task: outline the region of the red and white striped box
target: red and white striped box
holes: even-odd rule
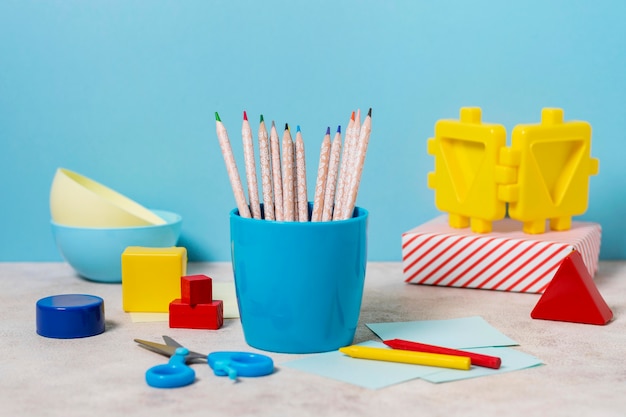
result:
[[[601,239],[601,225],[590,222],[573,222],[570,230],[531,235],[523,232],[521,223],[507,218],[493,223],[492,233],[482,234],[473,233],[469,228],[457,229],[448,226],[447,215],[443,215],[402,234],[403,275],[407,283],[531,293],[543,293],[564,258],[573,250],[579,250],[591,277],[597,272]]]

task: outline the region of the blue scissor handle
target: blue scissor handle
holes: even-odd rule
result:
[[[213,369],[215,375],[220,376],[224,376],[228,375],[230,379],[235,379],[239,376],[246,377],[255,377],[267,375],[272,373],[274,369],[273,361],[270,357],[260,354],[245,352],[236,352],[224,351],[210,353],[207,358],[209,366]]]
[[[176,348],[175,354],[170,359],[167,364],[163,364],[152,367],[146,371],[146,381],[150,386],[160,388],[173,388],[185,386],[194,382],[195,378],[195,371],[190,367],[185,364],[186,357],[189,353],[189,350],[183,347]]]

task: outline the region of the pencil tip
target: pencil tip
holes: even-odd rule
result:
[[[271,127],[275,129],[275,122],[273,121],[272,120]]]
[[[260,123],[263,123],[264,121],[263,115],[261,113],[260,118]]]
[[[337,133],[341,133],[341,126],[339,125],[337,129]]]
[[[285,130],[289,130],[289,127],[287,122],[285,125]]]
[[[352,111],[351,118],[352,121],[356,120],[355,119],[355,113],[356,112]]]
[[[218,112],[215,112],[215,115],[216,121],[221,122],[221,120],[219,116]]]
[[[327,127],[326,134],[326,135],[330,135],[330,127]]]
[[[248,121],[248,119],[246,111],[244,109],[243,116],[244,120],[247,121]]]
[[[296,130],[297,134],[299,132],[301,132],[300,125],[297,125]]]
[[[368,115],[370,118],[372,115],[372,108],[369,108]]]

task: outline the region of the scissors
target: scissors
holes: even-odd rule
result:
[[[168,363],[155,366],[146,371],[146,381],[150,386],[160,388],[174,388],[189,385],[195,381],[195,371],[187,364],[200,359],[206,360],[216,376],[227,376],[232,380],[237,380],[238,376],[247,377],[257,377],[271,374],[274,370],[273,360],[267,356],[260,354],[245,352],[224,351],[214,352],[207,355],[192,351],[184,347],[169,336],[163,336],[165,344],[158,343],[137,339],[133,339],[141,346],[153,351],[170,357]]]

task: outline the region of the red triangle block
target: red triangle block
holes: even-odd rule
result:
[[[599,292],[578,251],[572,251],[562,262],[552,280],[531,313],[531,318],[601,325],[608,323],[613,317],[613,313]]]

